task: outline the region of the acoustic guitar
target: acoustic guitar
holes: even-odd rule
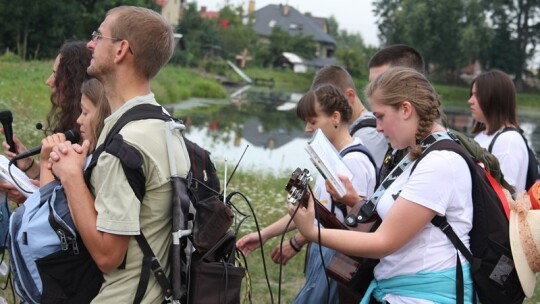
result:
[[[327,274],[336,281],[347,287],[350,294],[349,297],[354,297],[355,301],[364,294],[373,278],[373,270],[379,261],[378,259],[373,259],[357,257],[351,257],[337,252],[327,269]],[[358,223],[355,227],[351,227],[343,223],[331,212],[323,205],[319,201],[315,200],[315,207],[316,217],[321,224],[326,228],[335,229],[351,230],[363,232],[373,232],[379,227],[381,220],[376,214],[365,223]],[[294,205],[298,203],[307,206],[309,195],[308,187],[311,176],[307,169],[302,170],[298,167],[292,174],[290,179],[285,188],[288,193],[288,202]],[[364,202],[360,202],[350,211],[354,214],[357,214]]]

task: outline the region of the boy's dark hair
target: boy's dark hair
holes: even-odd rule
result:
[[[379,67],[387,64],[391,66],[401,66],[411,68],[425,75],[424,62],[423,58],[417,50],[409,46],[402,44],[394,44],[386,47],[378,51],[373,55],[368,64],[368,68]]]
[[[342,91],[343,94],[345,94],[346,89],[351,88],[356,92],[355,85],[353,80],[350,74],[344,68],[337,66],[332,65],[328,65],[320,69],[316,74],[313,80],[311,87],[312,90],[317,88],[324,84],[329,84],[333,85]]]

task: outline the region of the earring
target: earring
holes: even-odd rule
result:
[[[334,129],[335,127],[337,130],[338,126],[339,125],[334,125]]]

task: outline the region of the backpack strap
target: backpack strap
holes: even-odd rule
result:
[[[349,133],[352,137],[359,129],[366,127],[369,127],[376,128],[376,118],[374,117],[369,117],[359,121],[356,125],[353,126]]]
[[[376,176],[376,182],[375,187],[377,187],[379,183],[379,171],[376,164],[374,159],[369,150],[362,144],[359,143],[354,145],[349,146],[343,150],[339,153],[342,158],[349,153],[354,152],[358,152],[362,153],[366,155],[373,166],[375,170]],[[331,212],[335,214],[335,209],[336,205],[343,213],[346,217],[347,213],[346,205],[340,202],[335,202],[331,197],[332,203],[331,208]]]
[[[513,127],[506,127],[501,130],[497,132],[491,141],[488,148],[488,152],[492,153],[492,150],[496,140],[502,133],[509,131],[515,131],[517,132],[524,138],[522,133],[520,129]],[[526,138],[525,140],[526,144],[527,144]]]
[[[449,150],[461,156],[466,162],[469,168],[470,174],[475,174],[474,167],[472,166],[478,166],[471,158],[461,145],[452,140],[440,140],[432,145],[422,153],[413,165],[410,172],[411,175],[419,163],[429,152],[437,150]],[[446,217],[436,215],[431,221],[433,225],[439,227],[448,237],[452,243],[467,259],[472,264],[473,262],[473,256],[469,249],[463,244],[457,235],[456,235],[451,226],[447,221]]]
[[[92,159],[85,173],[85,179],[88,186],[91,187],[90,179],[92,170],[97,164],[100,154],[104,151],[116,156],[120,160],[130,186],[141,203],[145,194],[145,177],[142,168],[143,158],[139,151],[124,141],[122,135],[118,133],[126,125],[132,121],[144,119],[157,119],[165,121],[172,121],[171,117],[162,111],[162,107],[149,104],[141,104],[130,109],[124,113],[110,130],[103,144],[96,148],[92,156]],[[164,272],[159,261],[152,250],[141,230],[140,234],[135,236],[137,242],[143,253],[143,258],[140,278],[133,303],[140,303],[146,291],[149,281],[150,273],[153,273],[164,294],[168,299],[172,294],[171,284]]]
[[[475,258],[469,249],[464,245],[448,222],[445,216],[436,215],[431,221],[432,224],[437,227],[443,232],[458,251],[468,260],[471,265],[471,269],[476,269],[476,265],[481,262]],[[453,140],[441,140],[432,145],[423,153],[420,156],[411,168],[410,175],[412,173],[420,161],[430,152],[436,150],[447,150],[455,152],[465,160],[469,168],[472,180],[475,173],[473,166],[478,166],[464,149],[463,147]],[[456,266],[456,303],[460,304],[464,304],[464,289],[463,272],[459,255],[457,255]]]

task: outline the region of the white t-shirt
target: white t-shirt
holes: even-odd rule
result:
[[[349,152],[343,157],[343,161],[352,172],[354,177],[351,182],[358,194],[365,197],[369,197],[373,194],[376,181],[376,174],[375,169],[367,156],[361,152]],[[319,174],[316,180],[314,192],[315,196],[328,210],[331,210],[331,198],[326,189],[324,178]],[[340,221],[344,221],[344,216],[337,207],[335,209],[336,216]],[[345,147],[344,149],[350,146],[363,142],[358,138],[353,138],[353,143]]]
[[[520,134],[516,131],[507,131],[500,134],[497,138],[493,146],[491,153],[498,159],[504,178],[510,185],[514,187],[516,194],[524,191],[525,189],[528,164],[528,152],[526,144]],[[479,144],[481,146],[487,150],[496,133],[489,135],[483,132],[482,132],[473,137]]]
[[[395,201],[394,197],[398,195],[410,201],[436,211],[437,214],[446,216],[453,229],[464,244],[469,247],[469,232],[472,227],[472,183],[468,165],[462,157],[454,152],[437,150],[431,152],[422,159],[411,175],[410,171],[414,165],[409,166],[389,187],[384,193],[377,206],[377,212],[383,220]],[[445,234],[437,227],[430,223],[403,247],[397,251],[381,259],[374,271],[375,276],[378,280],[385,279],[401,275],[409,275],[424,271],[430,272],[448,269],[456,266],[456,250]],[[432,303],[429,301],[425,301],[389,294],[384,299],[391,303]],[[466,263],[466,259],[460,255],[462,263]]]
[[[381,167],[388,147],[388,142],[382,133],[376,131],[376,128],[368,127],[364,127],[356,131],[353,136],[361,139],[363,143],[371,153],[379,169]],[[374,118],[374,115],[368,111],[364,111],[360,117],[355,121],[348,126],[350,131],[356,124],[362,120],[369,118]]]

